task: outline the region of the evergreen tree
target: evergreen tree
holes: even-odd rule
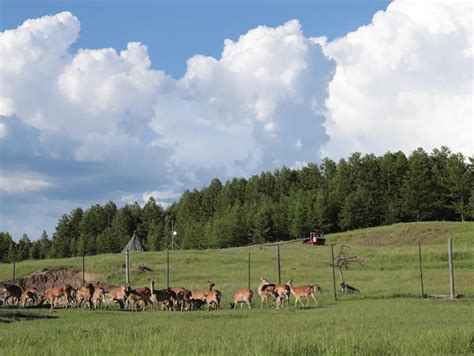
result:
[[[433,219],[435,216],[436,205],[435,207],[436,198],[433,187],[434,186],[433,179],[432,167],[430,158],[423,149],[419,148],[412,153],[408,160],[408,169],[404,178],[402,190],[402,208],[405,221],[423,221]]]
[[[13,244],[13,240],[11,236],[8,232],[0,232],[0,261],[5,261],[9,260],[8,255],[10,245]]]
[[[41,244],[39,240],[37,241],[32,242],[29,252],[29,259],[40,259],[41,257]]]
[[[38,258],[44,259],[51,256],[50,254],[51,252],[51,242],[46,232],[47,231],[43,231],[39,241],[40,242],[39,247],[40,245],[40,257]]]
[[[23,234],[19,241],[17,245],[17,257],[19,261],[23,260],[27,260],[29,258],[31,245],[32,245],[31,241],[26,233],[24,234]]]
[[[70,223],[70,219],[68,215],[64,214],[58,222],[53,236],[51,248],[51,257],[60,258],[67,257],[71,257],[70,245],[71,227]]]

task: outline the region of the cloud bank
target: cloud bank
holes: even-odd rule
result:
[[[445,144],[470,156],[473,151],[472,70],[473,66],[472,5],[468,2],[419,2],[396,0],[385,10],[375,14],[372,23],[329,43],[322,37],[307,37],[296,19],[275,28],[260,26],[233,40],[225,40],[220,58],[196,55],[188,60],[184,77],[176,79],[153,67],[144,44],[132,41],[123,51],[112,48],[69,50],[80,34],[80,21],[70,12],[28,20],[17,28],[0,33],[0,139],[1,165],[0,192],[2,201],[0,228],[18,235],[26,230],[35,239],[44,227],[50,231],[61,214],[78,205],[87,206],[94,202],[144,200],[153,195],[165,205],[174,200],[182,190],[206,184],[214,177],[246,176],[283,165],[298,167],[327,155],[335,159],[356,151],[382,153],[388,150],[411,150],[419,146],[429,149]]]

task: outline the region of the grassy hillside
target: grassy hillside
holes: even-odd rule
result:
[[[458,293],[474,297],[474,223],[416,223],[354,231],[328,236],[328,243],[348,244],[351,252],[364,259],[365,264],[346,271],[346,280],[361,290],[361,295],[340,295],[337,303],[332,296],[332,270],[325,264],[330,258],[330,247],[309,247],[298,241],[281,245],[282,279],[294,278],[295,284],[320,283],[326,292],[318,297],[319,305],[304,309],[292,307],[284,310],[228,310],[228,303],[234,291],[247,285],[247,259],[250,252],[252,261],[252,288],[256,291],[259,274],[276,281],[275,245],[257,246],[220,250],[190,251],[173,251],[171,255],[171,284],[185,286],[192,289],[206,287],[206,281],[211,278],[224,295],[224,310],[213,312],[154,312],[134,313],[116,310],[85,311],[81,309],[48,311],[39,309],[17,310],[0,309],[0,341],[4,355],[71,354],[100,355],[104,354],[265,355],[273,354],[284,355],[386,355],[390,354],[423,355],[474,354],[474,338],[473,299],[465,298],[455,301],[419,298],[418,239],[423,241],[425,292],[435,294],[449,293],[446,237],[454,238],[456,286]],[[87,278],[119,284],[124,280],[124,255],[100,255],[86,258]],[[132,286],[144,286],[148,278],[155,278],[161,288],[166,282],[166,253],[147,252],[131,254],[132,268],[142,263],[153,270],[147,273],[132,273]],[[81,269],[81,258],[23,262],[18,264],[18,275],[23,276],[47,268],[51,269],[62,268]],[[11,265],[1,265],[0,280],[11,277]],[[260,303],[257,296],[253,303]]]
[[[452,237],[454,242],[456,286],[457,293],[474,296],[474,222],[430,222],[401,224],[328,235],[328,243],[335,243],[335,254],[339,249],[340,244],[344,242],[349,246],[349,252],[360,256],[366,263],[361,266],[357,265],[344,273],[349,284],[355,285],[363,292],[359,298],[384,298],[394,296],[419,296],[418,241],[422,241],[422,246],[425,280],[425,292],[436,294],[446,294],[449,290],[449,279],[447,265],[447,238]],[[200,289],[205,287],[209,279],[214,281],[228,301],[234,290],[247,285],[247,266],[248,254],[251,253],[252,288],[256,291],[259,275],[264,276],[272,281],[276,280],[275,246],[270,245],[216,250],[200,250],[172,251],[170,259],[171,271],[170,284],[174,286],[181,285],[191,289]],[[311,247],[297,241],[281,245],[282,282],[293,278],[296,285],[306,283],[320,283],[324,289],[329,291],[332,287],[332,271],[327,264],[330,259],[330,247]],[[124,282],[124,256],[120,254],[107,254],[95,256],[86,257],[87,279],[117,284]],[[159,288],[166,285],[166,252],[161,252],[131,253],[132,269],[140,264],[150,268],[153,272],[141,273],[131,273],[132,287],[145,285],[148,278],[156,279]],[[46,268],[50,269],[67,268],[81,270],[82,257],[52,260],[26,261],[17,264],[17,276],[22,277]],[[0,265],[0,280],[11,279],[11,264]]]

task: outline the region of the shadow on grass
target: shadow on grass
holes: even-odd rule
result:
[[[0,323],[11,323],[17,321],[27,320],[44,319],[55,319],[59,318],[57,316],[43,315],[30,313],[26,312],[14,311],[10,312],[6,311],[1,311],[0,309]]]

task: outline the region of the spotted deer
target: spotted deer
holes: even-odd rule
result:
[[[249,289],[245,288],[243,289],[239,289],[234,295],[233,301],[231,304],[230,302],[231,308],[235,310],[238,304],[240,303],[241,309],[243,306],[245,302],[250,310],[252,307],[251,303],[253,295],[253,291]]]
[[[322,290],[320,286],[318,284],[314,285],[305,285],[297,287],[294,287],[292,283],[293,279],[288,282],[289,288],[290,286],[291,293],[295,298],[295,306],[296,308],[298,302],[304,307],[308,307],[310,301],[309,297],[311,297],[315,302],[317,306],[318,304],[314,294],[317,290],[317,292],[321,292]],[[301,297],[305,297],[306,301],[307,301],[306,306],[302,304]]]

